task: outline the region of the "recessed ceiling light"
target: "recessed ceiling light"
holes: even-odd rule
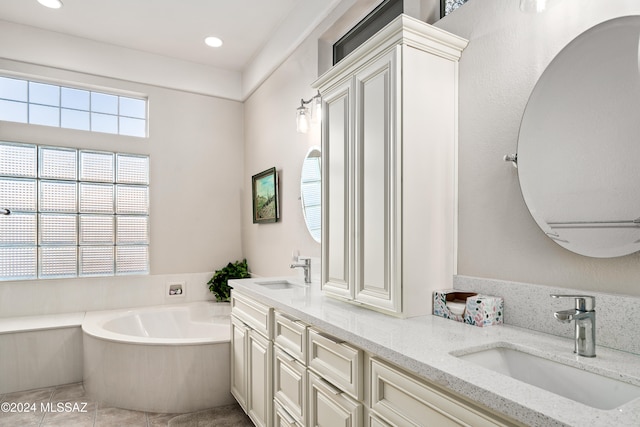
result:
[[[217,37],[210,36],[205,38],[205,44],[212,47],[218,47],[222,46],[223,43],[221,39]]]
[[[39,3],[44,6],[50,8],[54,9],[58,9],[62,7],[63,5],[62,1],[60,0],[38,0]]]

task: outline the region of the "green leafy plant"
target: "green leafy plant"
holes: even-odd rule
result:
[[[209,285],[209,289],[215,296],[217,301],[221,302],[230,300],[230,290],[232,289],[228,284],[228,279],[236,279],[249,278],[250,276],[246,259],[233,263],[229,263],[220,270],[216,270],[213,276],[207,284]]]

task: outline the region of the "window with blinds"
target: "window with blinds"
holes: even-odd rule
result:
[[[13,280],[137,274],[147,274],[149,269],[149,156],[5,142],[0,142],[0,208],[9,209],[10,215],[0,215],[0,280]]]

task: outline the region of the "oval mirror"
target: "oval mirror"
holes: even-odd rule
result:
[[[301,195],[302,209],[306,225],[309,232],[314,240],[319,243],[321,242],[321,152],[319,147],[312,147],[308,152],[304,160],[301,175]]]
[[[558,244],[576,253],[593,257],[617,257],[640,250],[640,125],[640,65],[639,60],[640,16],[628,16],[604,22],[586,31],[571,42],[556,56],[539,79],[526,106],[520,129],[517,154],[518,174],[523,197],[533,217],[542,230]]]

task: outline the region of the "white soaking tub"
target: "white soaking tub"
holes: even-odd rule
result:
[[[230,349],[230,305],[203,301],[202,302],[87,313],[82,325],[83,335],[83,378],[85,390],[95,400],[120,408],[163,413],[178,413],[191,412],[232,403],[233,399],[230,393],[229,355]]]

